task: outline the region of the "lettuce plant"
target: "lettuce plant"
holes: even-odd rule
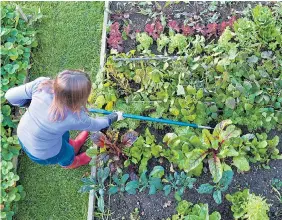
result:
[[[136,38],[137,42],[140,43],[137,47],[138,52],[139,51],[143,51],[141,52],[145,54],[149,54],[152,52],[149,49],[150,47],[153,43],[153,39],[146,33],[137,33]]]
[[[128,157],[128,161],[125,161],[125,166],[128,166],[131,162],[135,164],[139,164],[139,173],[141,174],[145,171],[147,170],[147,166],[149,159],[150,159],[154,156],[155,157],[159,157],[162,150],[161,146],[156,144],[156,140],[154,135],[151,134],[148,128],[145,130],[145,134],[144,138],[143,136],[138,137],[138,138],[131,148],[127,149],[125,149],[125,153]]]
[[[178,52],[176,53],[181,54],[185,51],[185,50],[188,45],[187,40],[187,39],[184,35],[180,34],[175,34],[174,36],[174,34],[170,36],[170,40],[168,49],[168,53],[173,53],[177,48]]]
[[[196,219],[215,220],[219,220],[222,218],[221,217],[220,213],[216,211],[209,215],[209,211],[208,204],[203,204],[201,203],[193,205],[192,203],[185,200],[181,200],[183,201],[179,202],[176,208],[177,212],[177,214],[173,215],[171,219],[173,220],[184,219]]]
[[[255,194],[249,192],[249,189],[246,189],[242,191],[239,191],[231,195],[229,194],[226,195],[226,199],[232,203],[231,210],[233,211],[233,215],[235,219],[259,220],[268,220],[269,205],[264,198],[260,196],[256,196]]]

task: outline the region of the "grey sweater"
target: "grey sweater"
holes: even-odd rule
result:
[[[17,129],[17,133],[18,137],[31,155],[40,159],[47,159],[57,155],[61,149],[62,143],[62,137],[65,132],[71,130],[80,130],[97,131],[109,126],[114,121],[117,119],[116,114],[108,117],[94,118],[89,117],[85,111],[81,111],[80,116],[67,109],[67,115],[64,120],[55,122],[50,121],[48,111],[53,99],[53,95],[43,90],[38,92],[37,88],[40,82],[49,78],[41,77],[26,84],[13,88],[9,89],[5,95],[5,97],[13,106],[23,106],[27,101],[31,100],[30,105],[21,119]]]

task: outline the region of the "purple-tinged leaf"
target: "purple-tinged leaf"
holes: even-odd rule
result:
[[[96,132],[91,135],[91,140],[99,147],[103,148],[112,144],[110,142],[107,138],[103,133],[100,132]]]
[[[121,140],[121,144],[126,147],[128,147],[132,146],[135,141],[136,141],[138,137],[138,133],[134,131],[130,131],[126,133],[122,136]]]

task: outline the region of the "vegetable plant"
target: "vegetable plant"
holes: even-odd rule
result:
[[[229,194],[226,195],[226,199],[232,203],[231,210],[233,211],[233,215],[235,219],[239,219],[258,220],[268,220],[269,205],[264,198],[260,196],[256,196],[255,194],[249,192],[249,189],[244,189],[243,191],[239,191],[231,195]]]
[[[232,170],[226,170],[228,171],[224,171],[221,179],[216,185],[212,185],[208,183],[204,184],[201,184],[200,186],[197,190],[198,193],[203,194],[213,194],[213,198],[214,200],[217,204],[221,204],[222,202],[222,192],[225,192],[228,188],[231,183],[233,178],[233,174],[234,174]]]
[[[235,150],[233,146],[230,146],[228,140],[232,138],[240,136],[241,131],[233,125],[231,120],[224,120],[216,126],[212,134],[207,129],[203,129],[200,137],[194,135],[190,137],[188,145],[192,144],[197,147],[191,151],[187,151],[184,155],[188,158],[184,165],[186,173],[194,169],[207,157],[208,159],[209,169],[213,177],[213,182],[218,183],[222,177],[223,168],[221,160],[228,156],[235,156]],[[168,137],[168,141],[173,141],[172,140]],[[180,139],[178,137],[173,139]]]
[[[171,220],[186,219],[198,219],[215,220],[219,220],[222,218],[221,217],[220,213],[216,211],[209,215],[209,211],[208,204],[204,204],[200,203],[198,204],[194,204],[185,200],[181,200],[183,201],[179,202],[176,208],[177,214],[173,215],[171,219]]]
[[[159,157],[160,153],[162,150],[162,146],[156,144],[155,136],[151,134],[148,128],[145,131],[145,136],[139,136],[138,138],[131,148],[127,149],[125,149],[125,153],[128,157],[128,161],[125,161],[125,165],[128,166],[131,162],[134,164],[138,164],[139,166],[139,173],[141,174],[145,171],[147,170],[147,166],[149,159],[150,159],[154,156],[155,157]]]
[[[173,53],[177,48],[178,50],[178,54],[182,54],[185,50],[188,45],[187,40],[185,36],[181,34],[176,34],[171,36],[170,35],[170,40],[168,49],[168,53]]]
[[[141,51],[145,54],[149,53],[149,55],[151,51],[149,49],[150,47],[153,43],[153,39],[146,33],[137,33],[136,38],[137,42],[141,43],[137,46],[137,50],[140,51]]]
[[[280,179],[278,179],[274,178],[273,180],[272,178],[271,185],[271,186],[276,195],[277,199],[281,202],[279,203],[282,203],[282,198],[281,194],[282,186],[282,180]]]
[[[111,171],[113,172],[117,170],[122,164],[122,161],[119,159],[122,157],[126,160],[127,158],[123,152],[123,149],[131,147],[135,141],[136,141],[138,136],[137,132],[133,131],[129,131],[123,135],[119,139],[119,132],[112,130],[108,130],[106,134],[108,135],[106,135],[101,132],[96,132],[92,134],[91,138],[94,144],[95,144],[99,147],[105,151],[112,160],[110,163]]]
[[[104,197],[106,190],[105,182],[109,176],[110,174],[110,169],[107,167],[103,168],[99,167],[97,172],[97,176],[95,177],[89,176],[91,177],[85,177],[82,179],[83,185],[80,189],[79,192],[83,193],[88,192],[89,192],[92,190],[97,200],[97,204],[99,211],[103,213],[105,210]]]
[[[166,196],[170,194],[171,191],[175,191],[175,192],[174,196],[177,201],[180,201],[182,196],[185,191],[186,188],[192,189],[194,184],[196,180],[197,179],[187,176],[183,171],[180,173],[175,172],[172,176],[172,174],[167,175],[162,181],[165,183],[170,183],[167,185],[165,185],[163,189]]]

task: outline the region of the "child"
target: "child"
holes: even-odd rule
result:
[[[112,113],[106,117],[96,118],[92,118],[87,115],[86,104],[91,91],[91,82],[89,76],[84,72],[77,70],[66,70],[58,74],[54,81],[47,78],[41,77],[24,85],[9,89],[5,95],[6,99],[14,106],[24,106],[30,102],[29,107],[21,119],[17,129],[17,133],[21,147],[24,150],[31,160],[39,164],[47,165],[52,164],[58,164],[66,168],[76,168],[89,163],[91,159],[86,153],[82,153],[76,156],[82,146],[88,137],[88,131],[98,131],[109,126],[115,121],[123,119],[121,112]],[[86,130],[79,134],[75,140],[70,139],[69,130]]]

